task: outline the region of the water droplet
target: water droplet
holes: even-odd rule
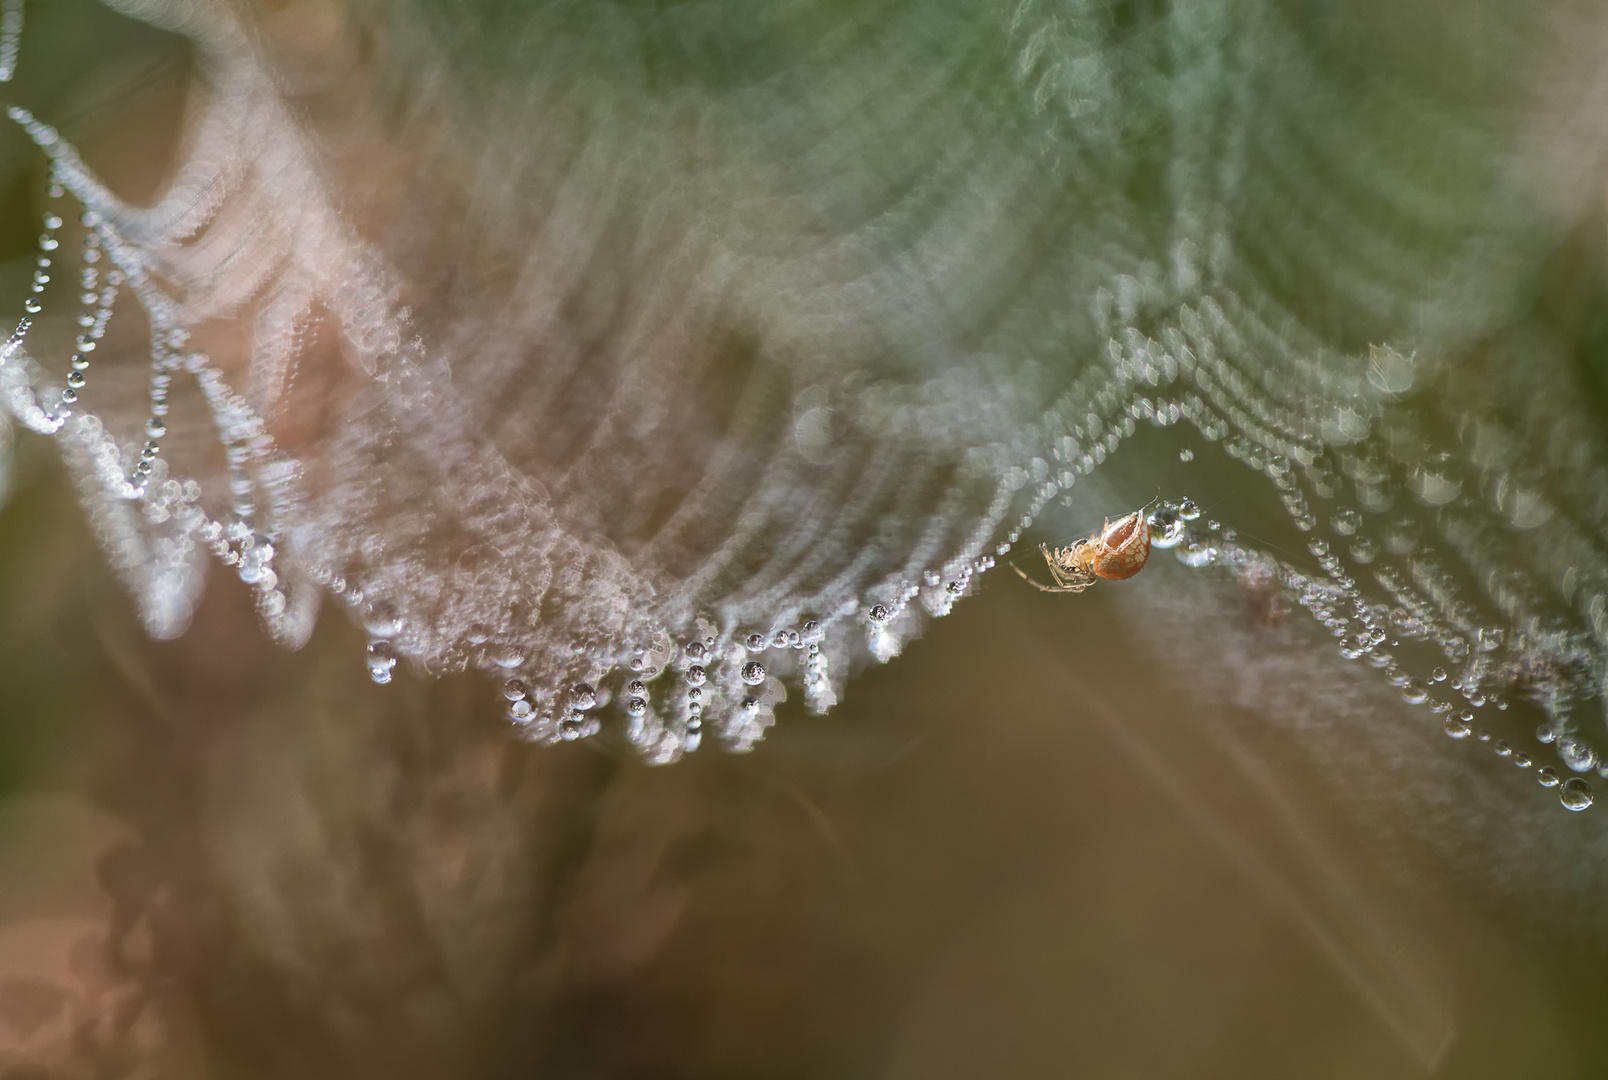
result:
[[[631,697],[644,698],[647,694],[647,689],[645,684],[639,680],[631,680],[626,684],[625,689],[626,694]]]
[[[1179,562],[1187,566],[1196,568],[1206,566],[1214,562],[1217,556],[1216,549],[1206,544],[1198,542],[1191,542],[1177,549],[1176,556]]]
[[[596,689],[589,683],[581,682],[573,685],[570,690],[569,700],[571,708],[577,711],[583,711],[591,709],[597,704]]]
[[[744,683],[750,685],[756,685],[764,681],[766,674],[763,665],[756,661],[750,661],[741,668],[741,678]]]
[[[687,669],[684,675],[685,682],[690,686],[695,687],[700,687],[707,681],[707,672],[702,666],[694,665]]]
[[[1194,454],[1192,450],[1186,448],[1179,451],[1179,461],[1188,464],[1194,460]]]
[[[1427,689],[1423,682],[1415,678],[1408,678],[1402,686],[1401,695],[1404,701],[1410,704],[1421,704],[1427,699],[1428,695]]]
[[[1549,767],[1542,767],[1537,770],[1536,775],[1537,782],[1543,787],[1550,788],[1558,786],[1561,781],[1556,771]]]
[[[872,607],[869,612],[869,618],[872,623],[884,623],[888,621],[891,616],[890,610],[884,605],[878,604]]]
[[[1444,726],[1445,734],[1454,739],[1464,739],[1472,733],[1468,725],[1456,718],[1448,718]]]
[[[490,662],[496,666],[508,669],[519,667],[525,660],[525,654],[520,648],[510,643],[505,643],[489,648],[486,655]]]
[[[382,639],[370,641],[367,650],[367,663],[371,678],[377,684],[390,683],[396,662],[396,656],[394,648],[389,641]]]
[[[1378,555],[1379,547],[1376,541],[1369,537],[1360,537],[1350,545],[1349,550],[1351,555],[1354,560],[1365,565],[1371,563]]]
[[[1512,748],[1510,744],[1503,740],[1498,740],[1493,747],[1493,752],[1499,757],[1508,757],[1512,752]]]
[[[402,628],[402,623],[394,608],[390,604],[383,601],[376,601],[371,604],[364,621],[364,627],[371,636],[377,638],[390,638],[396,636]]]
[[[1565,809],[1575,812],[1583,811],[1591,806],[1594,798],[1592,790],[1587,782],[1579,777],[1572,777],[1562,782],[1559,788],[1559,800]]]
[[[504,697],[510,701],[520,701],[528,696],[528,687],[523,681],[517,678],[511,678],[504,683],[503,691]]]
[[[625,708],[628,715],[634,718],[639,718],[645,715],[647,709],[647,705],[646,701],[640,698],[632,698],[627,701]]]
[[[1177,505],[1177,511],[1180,518],[1187,522],[1197,520],[1202,512],[1194,501],[1188,498],[1184,498]]]
[[[745,646],[748,651],[755,653],[763,652],[767,647],[768,643],[767,638],[764,634],[756,633],[751,633],[745,639]]]
[[[1593,747],[1584,741],[1570,737],[1558,739],[1556,749],[1561,760],[1567,767],[1576,772],[1588,772],[1596,765],[1597,756]]]
[[[685,646],[685,655],[692,664],[701,664],[708,656],[708,648],[702,641],[692,641]]]
[[[1523,753],[1515,753],[1512,758],[1512,761],[1515,766],[1521,768],[1529,768],[1532,762],[1529,756]]]
[[[1357,533],[1363,524],[1361,516],[1355,509],[1343,508],[1336,511],[1331,520],[1331,526],[1334,532],[1343,536],[1351,536]]]
[[[825,630],[817,620],[810,620],[805,622],[801,628],[801,641],[808,645],[815,645],[824,640]],[[935,579],[931,584],[937,585],[936,574]]]
[[[1557,737],[1557,732],[1548,724],[1544,723],[1538,726],[1536,733],[1536,740],[1544,745],[1553,743]]]
[[[1444,668],[1437,667],[1432,670],[1430,678],[1434,683],[1442,683],[1447,680],[1448,674]]]
[[[517,722],[523,722],[528,720],[534,712],[534,706],[527,700],[521,698],[510,702],[507,711],[509,717]]]
[[[1153,547],[1166,549],[1176,546],[1184,537],[1186,524],[1173,506],[1164,504],[1148,516],[1147,522]]]

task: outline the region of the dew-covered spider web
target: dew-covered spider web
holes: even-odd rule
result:
[[[1038,574],[1036,545],[1136,508],[1092,503],[1081,493],[1138,442],[1182,472],[1149,508],[1154,555],[1236,579],[1269,610],[1302,607],[1459,744],[1501,755],[1583,810],[1601,754],[1608,655],[1608,459],[1601,433],[1601,361],[1535,328],[1537,306],[1575,304],[1587,338],[1600,280],[1548,270],[1570,245],[1601,248],[1605,131],[1598,27],[1572,8],[1488,6],[1425,34],[1416,7],[1351,19],[1260,0],[1181,4],[1103,3],[482,4],[351,2],[309,32],[223,5],[141,0],[128,9],[192,37],[198,68],[173,181],[152,206],[129,206],[103,184],[48,116],[10,109],[48,161],[36,273],[0,367],[0,393],[17,424],[57,438],[94,528],[153,636],[181,635],[211,571],[239,576],[274,639],[297,648],[331,599],[364,625],[372,677],[481,669],[504,681],[512,730],[538,742],[616,732],[659,763],[708,744],[751,749],[789,694],[828,711],[867,660],[884,661],[974,589],[1009,559]],[[1254,476],[1287,512],[1274,524],[1223,517],[1220,487]],[[5,5],[0,70],[18,53],[21,5]],[[1519,701],[1540,706],[1540,728],[1503,716]]]

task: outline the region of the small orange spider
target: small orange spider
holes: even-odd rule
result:
[[[1143,512],[1134,512],[1113,523],[1107,520],[1101,530],[1067,547],[1052,548],[1041,543],[1040,548],[1055,584],[1051,586],[1035,580],[1012,563],[1012,568],[1025,580],[1042,591],[1052,593],[1080,593],[1100,579],[1121,580],[1134,576],[1146,565],[1151,547],[1149,527]]]

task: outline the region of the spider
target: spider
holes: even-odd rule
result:
[[[1045,593],[1080,593],[1100,579],[1121,580],[1136,575],[1147,562],[1151,546],[1149,528],[1143,512],[1135,511],[1113,523],[1107,519],[1102,529],[1068,547],[1052,548],[1041,542],[1040,549],[1055,585],[1046,585],[1034,579],[1012,563],[1012,568],[1025,580]]]

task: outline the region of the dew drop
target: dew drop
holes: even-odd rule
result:
[[[528,687],[523,681],[517,678],[511,678],[504,684],[503,691],[504,697],[511,702],[525,699],[528,694]]]
[[[626,694],[631,697],[641,698],[645,698],[647,694],[647,690],[646,686],[642,681],[633,679],[626,684],[625,689]]]
[[[1448,718],[1444,726],[1445,734],[1454,739],[1463,739],[1471,734],[1471,729],[1467,724],[1456,718]]]
[[[755,653],[763,652],[767,647],[768,641],[765,635],[758,633],[751,633],[745,639],[745,646],[748,651]]]
[[[1588,772],[1596,765],[1597,756],[1592,746],[1584,741],[1570,737],[1558,739],[1556,746],[1558,754],[1563,763],[1574,772]]]
[[[1410,678],[1402,685],[1401,694],[1404,701],[1409,704],[1420,704],[1427,700],[1428,694],[1427,689],[1421,680],[1414,678]]]
[[[1556,771],[1549,767],[1544,766],[1538,769],[1536,773],[1537,782],[1542,786],[1548,788],[1558,787],[1560,779]]]
[[[1575,812],[1583,811],[1593,804],[1594,795],[1588,783],[1580,777],[1572,777],[1562,782],[1559,788],[1559,800],[1565,809]]]
[[[685,655],[692,664],[701,664],[708,656],[708,648],[702,641],[694,641],[687,644],[685,648]]]
[[[1432,670],[1430,678],[1434,683],[1442,683],[1447,680],[1448,674],[1444,668],[1437,667]]]
[[[820,643],[825,637],[825,630],[817,620],[809,620],[802,625],[800,635],[802,642],[807,645],[814,645]],[[932,584],[937,585],[936,575]]]
[[[741,668],[741,678],[744,683],[750,685],[756,685],[764,681],[766,674],[763,665],[756,661],[750,661]]]
[[[1493,747],[1493,752],[1499,757],[1509,757],[1512,753],[1512,746],[1504,740],[1498,740]]]
[[[376,601],[370,605],[364,621],[365,630],[374,638],[390,638],[396,636],[402,628],[402,623],[394,608],[384,601]]]
[[[517,722],[527,721],[532,715],[535,707],[528,700],[518,699],[510,702],[507,709],[509,717]]]
[[[1187,522],[1197,520],[1200,516],[1201,512],[1197,504],[1189,498],[1184,498],[1177,505],[1177,511],[1180,518]]]
[[[886,623],[892,615],[889,610],[885,605],[877,604],[872,607],[869,612],[869,619],[874,623]]]
[[[573,685],[570,690],[569,700],[571,708],[577,711],[583,711],[591,709],[597,704],[596,689],[589,683],[581,682]]]
[[[1379,550],[1378,543],[1369,537],[1360,537],[1350,545],[1349,551],[1353,559],[1357,562],[1365,565],[1371,563],[1377,558]]]
[[[690,686],[695,687],[700,687],[707,681],[707,672],[703,667],[695,664],[687,669],[684,675],[685,682]]]
[[[1147,521],[1152,547],[1164,549],[1174,547],[1183,540],[1186,524],[1173,506],[1163,505],[1149,515]]]
[[[1192,450],[1186,448],[1179,451],[1179,461],[1186,464],[1194,461],[1194,454]]]
[[[372,680],[378,684],[385,684],[391,681],[396,661],[395,649],[388,640],[379,639],[370,642],[367,649],[367,665]]]

